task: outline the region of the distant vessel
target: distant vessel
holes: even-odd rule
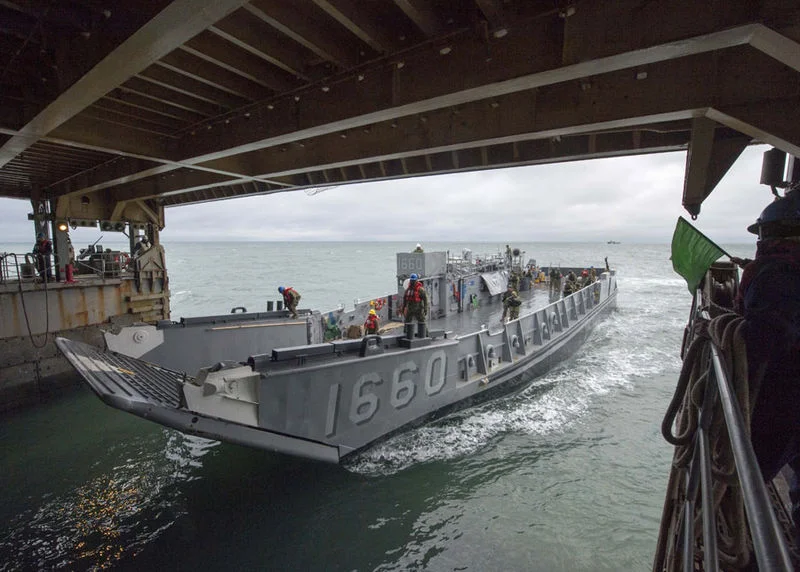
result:
[[[608,244],[620,244],[620,242],[618,241],[609,240],[607,243]]]
[[[432,418],[508,392],[549,370],[580,346],[599,319],[616,305],[617,284],[615,271],[606,269],[594,282],[563,298],[520,272],[521,254],[475,258],[468,251],[451,258],[447,252],[397,253],[397,294],[359,302],[352,311],[301,311],[295,320],[283,309],[259,313],[239,313],[131,326],[106,336],[107,351],[60,337],[56,344],[99,397],[109,405],[187,433],[334,463],[388,436]],[[398,311],[404,283],[412,272],[419,274],[430,299],[429,330],[416,332],[424,337],[406,337]],[[513,271],[520,277],[521,317],[503,324],[500,297]],[[371,308],[389,325],[378,335],[362,336],[359,327]],[[338,339],[342,334],[355,339]],[[235,356],[245,361],[228,361]]]

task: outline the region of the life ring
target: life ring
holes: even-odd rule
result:
[[[385,301],[383,298],[379,298],[374,301],[374,308],[376,312],[381,310],[384,306],[385,305]]]
[[[118,256],[116,257],[116,261],[119,262],[121,269],[126,269],[130,263],[131,259],[130,255],[124,252],[120,252]]]

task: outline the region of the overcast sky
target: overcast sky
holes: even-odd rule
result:
[[[308,241],[450,241],[524,242],[550,241],[669,243],[679,214],[689,218],[681,205],[686,152],[679,152],[457,174],[341,186],[310,196],[301,191],[166,208],[166,228],[162,234],[163,241],[228,240]],[[767,145],[748,148],[704,204],[695,225],[718,243],[753,243],[755,237],[744,230],[771,200],[770,189],[759,184],[762,155]],[[0,243],[33,241],[33,227],[26,217],[31,205],[23,200],[0,199]]]

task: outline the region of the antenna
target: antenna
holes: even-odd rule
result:
[[[335,185],[331,186],[319,187],[307,188],[303,190],[307,196],[314,196],[325,191],[337,188],[340,185]]]

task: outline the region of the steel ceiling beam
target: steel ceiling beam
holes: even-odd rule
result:
[[[254,130],[269,129],[288,132],[254,143],[241,145],[206,155],[188,157],[183,165],[199,163],[209,158],[226,157],[270,146],[278,146],[336,132],[345,128],[366,127],[373,123],[390,120],[419,112],[434,111],[442,107],[453,106],[489,96],[500,96],[533,87],[550,85],[591,76],[609,70],[650,65],[696,54],[708,53],[729,47],[749,44],[779,46],[777,50],[770,48],[770,57],[776,56],[782,62],[792,64],[797,55],[791,48],[797,44],[760,25],[750,25],[734,29],[597,60],[536,73],[410,104],[392,107],[380,111],[327,123],[321,123],[331,115],[326,113],[314,115],[311,119],[321,121],[320,125],[288,133],[289,126],[280,124],[278,114],[267,113],[267,109],[254,110],[254,116],[261,112],[265,117],[260,122],[256,116],[240,122],[240,126],[233,125],[221,134],[215,131],[213,138],[198,134],[199,148],[208,147],[214,142],[218,148],[224,148]],[[351,106],[340,106],[333,113],[350,114],[361,104],[355,103]],[[310,108],[318,102],[312,94]],[[190,153],[197,152],[183,142],[182,147],[190,149]],[[266,116],[270,118],[270,124],[263,128]],[[103,181],[97,180],[94,185],[102,185]],[[57,195],[62,189],[53,189]],[[675,91],[670,87],[665,92]],[[625,107],[627,102],[619,102]]]
[[[433,37],[441,30],[441,24],[437,15],[428,0],[394,0],[395,3],[412,22],[428,37]]]
[[[183,50],[227,70],[279,93],[299,87],[303,84],[290,73],[273,65],[262,57],[242,49],[239,45],[231,42],[210,31],[206,31],[186,42],[182,47]]]
[[[210,28],[210,31],[222,37],[228,41],[297,77],[307,80],[306,69],[308,54],[305,49],[286,41],[278,35],[269,33],[271,28],[246,10],[238,10]]]
[[[693,111],[719,105],[736,105],[747,101],[786,98],[796,93],[796,75],[765,55],[740,47],[724,53],[707,53],[652,65],[646,78],[640,79],[625,70],[594,76],[587,82],[565,82],[385,122],[247,153],[202,164],[209,167],[259,177],[279,177],[322,167],[330,168],[415,155],[421,150],[432,152],[482,146],[489,143],[547,137],[612,128],[625,129],[658,121],[665,114],[683,114],[684,120],[692,117]],[[752,79],[747,89],[716,89],[735,73]],[[696,77],[708,78],[703,82],[695,82]]]
[[[271,95],[272,91],[257,83],[219,66],[207,60],[194,55],[186,51],[178,49],[172,52],[157,62],[157,64],[200,81],[207,83],[253,101],[263,99]]]
[[[490,81],[495,78],[490,73],[480,76],[485,84],[454,91],[453,85],[463,85],[465,70],[458,65],[436,66],[437,74],[408,72],[408,84],[401,87],[391,71],[363,87],[358,87],[369,80],[336,86],[338,91],[345,91],[334,98],[331,94],[319,92],[306,93],[294,100],[269,103],[274,110],[265,105],[249,108],[250,121],[259,126],[249,131],[229,129],[220,137],[198,137],[194,146],[180,145],[185,154],[177,159],[196,164],[267,147],[286,144],[339,131],[365,127],[371,124],[460,105],[475,101],[621,70],[643,68],[658,63],[743,45],[781,45],[781,49],[768,54],[784,64],[800,70],[800,45],[759,24],[755,24],[561,67],[553,61],[540,58],[539,65],[544,70],[500,81]],[[521,64],[503,60],[496,49],[494,60],[501,60],[500,68],[510,74]],[[526,60],[523,44],[515,44],[513,52],[508,54],[508,60]],[[243,141],[256,133],[269,135],[249,142]],[[475,54],[470,54],[466,65],[475,68]],[[403,103],[393,103],[391,95],[396,99],[403,97]],[[432,81],[419,81],[420,75]],[[445,92],[436,96],[435,91]],[[533,43],[526,37],[527,44]]]
[[[362,41],[378,53],[387,53],[399,50],[401,46],[399,42],[373,22],[369,16],[364,11],[369,5],[362,3],[358,5],[352,0],[312,0],[316,5]]]
[[[685,150],[688,138],[684,132],[658,134],[652,132],[634,144],[632,133],[615,132],[606,134],[580,135],[566,137],[557,143],[550,140],[537,140],[502,144],[471,150],[470,154],[455,152],[413,156],[406,159],[364,164],[351,168],[327,169],[298,175],[294,190],[332,185],[347,184],[469,171],[614,157],[629,155],[634,148],[638,154],[646,154]],[[194,190],[173,192],[158,196],[163,205],[168,206],[217,200]],[[236,196],[274,194],[288,189],[255,189],[251,187],[234,190]]]
[[[17,135],[0,147],[0,169],[23,151],[132,76],[141,71],[195,35],[243,4],[245,0],[176,0],[136,32],[73,84],[20,130]]]
[[[243,8],[292,40],[308,49],[324,60],[333,63],[340,68],[345,69],[356,66],[359,62],[358,50],[347,42],[337,31],[312,13],[302,10],[308,3],[289,3],[278,0],[253,0]]]
[[[735,161],[751,141],[749,136],[740,134],[738,137],[722,140],[717,131],[719,124],[705,116],[693,119],[690,140],[687,154],[682,205],[693,216],[697,216],[700,211],[700,206]]]

